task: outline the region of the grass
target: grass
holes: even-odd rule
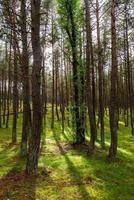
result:
[[[8,199],[13,200],[66,200],[91,200],[134,200],[134,140],[130,133],[130,128],[125,128],[123,122],[120,122],[119,135],[118,159],[112,163],[108,163],[106,160],[110,139],[108,119],[105,117],[106,143],[106,150],[101,149],[98,142],[98,146],[95,156],[88,156],[86,146],[77,146],[73,147],[70,143],[73,139],[71,132],[71,129],[66,126],[64,134],[62,133],[61,124],[55,120],[55,128],[51,131],[51,117],[49,113],[47,116],[46,123],[42,137],[41,148],[42,149],[39,161],[39,177],[27,177],[24,172],[25,166],[25,159],[20,158],[19,153],[19,147],[21,132],[21,126],[22,120],[21,116],[19,117],[17,134],[18,132],[18,141],[17,145],[13,146],[10,144],[11,140],[11,129],[12,119],[10,119],[10,125],[8,129],[4,128],[0,129],[0,200],[4,200]]]

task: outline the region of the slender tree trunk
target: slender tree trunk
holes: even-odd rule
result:
[[[112,58],[111,75],[111,83],[110,100],[110,107],[109,111],[110,117],[110,124],[111,138],[111,142],[109,152],[109,157],[110,159],[114,159],[117,153],[117,123],[118,119],[117,110],[117,98],[118,100],[117,91],[117,81],[118,77],[117,62],[117,53],[116,36],[116,26],[115,21],[116,23],[115,12],[115,8],[116,4],[115,0],[112,0],[111,15],[111,29],[112,51]]]
[[[124,89],[125,89],[124,94],[124,100],[125,104],[124,108],[125,106],[124,111],[125,125],[127,128],[129,124],[129,99],[128,88],[127,90],[128,86],[128,77],[127,66],[127,62],[126,47],[126,38],[125,23],[124,25],[124,73],[125,71],[124,76],[125,74],[124,80],[125,78],[124,83],[125,81],[124,86],[125,84]]]
[[[18,87],[17,89],[18,81],[18,66],[17,49],[17,44],[16,27],[16,0],[13,0],[13,14],[12,18],[13,34],[13,41],[12,39],[13,43],[14,57],[14,63],[13,80],[13,117],[12,134],[12,143],[16,143],[17,139],[17,118],[18,112],[17,114],[18,110]]]
[[[45,60],[44,52],[45,48],[45,44],[43,47],[43,58],[41,59],[43,59],[42,63],[43,61],[42,72],[42,107],[43,111],[42,111],[44,122],[45,125],[46,117],[45,102],[46,100],[45,101],[46,95],[45,97],[46,91],[46,84],[45,77],[46,73]]]
[[[62,131],[64,134],[64,127],[65,113],[64,97],[64,82],[63,78],[64,74],[64,65],[65,63],[64,58],[65,60],[63,52],[64,46],[64,42],[62,37],[61,42],[61,63],[60,61],[61,67],[61,108],[62,122]]]
[[[105,144],[104,137],[104,105],[103,101],[104,103],[103,94],[103,71],[102,56],[102,51],[100,37],[100,30],[99,15],[99,4],[98,0],[96,0],[96,10],[97,26],[97,32],[98,48],[98,64],[99,80],[99,113],[100,127],[101,143],[102,148],[104,148]]]
[[[55,57],[54,53],[55,55],[54,48],[54,31],[53,22],[54,24],[53,19],[53,15],[52,18],[52,116],[51,127],[53,130],[54,126],[54,105],[55,101],[54,103],[55,97],[55,89],[54,84],[55,86],[54,82],[55,84]]]
[[[17,60],[16,53],[16,49],[14,46],[14,67],[13,82],[13,118],[12,133],[12,143],[15,144],[17,140],[17,129],[16,131],[17,127],[17,114],[18,108],[17,110],[18,98],[18,91],[17,87],[18,79],[18,68],[17,63],[18,65]]]
[[[85,0],[86,16],[86,36],[87,40],[86,53],[86,87],[87,101],[88,111],[90,126],[90,133],[91,135],[90,140],[90,144],[89,151],[92,153],[95,149],[95,142],[97,133],[96,122],[94,111],[93,100],[93,95],[91,85],[92,82],[90,81],[92,80],[91,77],[91,52],[92,46],[91,42],[92,42],[91,25],[91,20],[89,4],[88,0]]]
[[[28,49],[27,40],[27,36],[26,19],[27,21],[26,12],[26,0],[21,0],[21,30],[22,44],[22,48],[23,48],[21,64],[23,77],[23,113],[22,133],[21,148],[21,153],[22,155],[26,155],[27,153],[27,147],[28,137],[30,132],[31,126],[31,119],[30,102],[30,98],[29,89],[30,91],[29,84],[29,66]]]
[[[59,62],[58,58],[59,60],[58,55],[59,57],[58,49],[57,49],[56,53],[55,57],[56,55],[55,60],[56,58],[55,63],[55,93],[56,107],[56,113],[57,119],[59,122],[59,118],[58,105],[58,92],[59,90],[58,89],[59,85],[58,87],[59,81]]]
[[[3,79],[4,77],[3,84],[3,125],[5,125],[6,120],[6,116],[7,102],[7,72],[6,74],[7,68],[7,60],[8,56],[7,53],[8,55],[7,50],[7,42],[5,42],[5,66],[4,75]]]
[[[8,85],[7,100],[7,111],[6,124],[6,128],[8,128],[9,120],[10,109],[10,105],[11,91],[11,42],[10,44],[9,56],[8,67]]]

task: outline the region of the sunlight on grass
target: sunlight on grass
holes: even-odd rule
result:
[[[31,180],[23,178],[14,182],[7,182],[5,188],[8,188],[8,196],[13,200],[17,195],[17,200],[41,199],[55,200],[59,199],[68,200],[75,200],[73,199],[84,200],[92,199],[101,200],[113,200],[117,199],[124,200],[133,200],[134,192],[133,190],[134,186],[134,172],[133,168],[134,164],[134,139],[130,134],[130,127],[125,128],[122,122],[119,123],[120,127],[118,133],[119,137],[118,158],[119,160],[113,163],[107,163],[106,159],[108,152],[108,148],[110,144],[110,138],[108,118],[105,118],[106,146],[106,151],[102,150],[98,141],[97,144],[97,150],[96,155],[90,157],[87,153],[87,150],[82,147],[78,148],[74,148],[68,142],[73,142],[72,129],[66,126],[63,134],[62,130],[61,123],[56,121],[54,130],[51,130],[50,112],[46,118],[47,123],[42,134],[41,149],[39,164],[40,169],[38,177]],[[11,173],[16,173],[16,171],[20,171],[25,169],[25,160],[19,157],[21,129],[21,117],[19,117],[18,124],[18,141],[17,145],[13,146],[10,144],[11,140],[11,125],[12,121],[10,118],[10,127],[7,129],[1,129],[0,140],[0,174],[1,178],[5,183],[8,176],[7,175]],[[0,190],[0,198],[1,200],[6,193],[2,193],[7,189]],[[87,131],[87,138],[89,141],[89,131]],[[98,138],[99,136],[99,129],[98,131]]]

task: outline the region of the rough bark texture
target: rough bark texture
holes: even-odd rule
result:
[[[40,145],[41,130],[42,122],[41,100],[40,88],[41,82],[41,57],[40,38],[40,5],[41,1],[39,0],[31,0],[31,13],[32,37],[32,41],[33,57],[33,61],[32,80],[32,98],[33,114],[32,119],[33,117],[32,130],[31,135],[29,143],[29,148],[27,162],[26,168],[26,172],[29,174],[37,174],[38,170],[38,160]]]

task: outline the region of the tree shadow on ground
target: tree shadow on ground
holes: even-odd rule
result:
[[[79,187],[79,191],[81,196],[83,200],[86,200],[91,198],[86,188],[84,183],[83,182],[83,177],[80,173],[78,169],[77,169],[73,163],[69,158],[67,154],[65,153],[64,149],[59,140],[59,137],[57,133],[53,130],[53,135],[57,145],[61,153],[64,157],[68,166],[69,171],[72,177],[72,184],[77,186]],[[89,184],[91,184],[92,180],[89,178],[86,183]]]
[[[19,152],[17,156],[16,154],[13,158],[12,156],[12,161],[10,160],[9,162],[13,162],[10,169],[7,174],[0,178],[0,199],[2,200],[6,200],[8,199],[13,200],[11,199],[20,200],[36,200],[36,177],[30,177],[27,175],[26,174],[24,169],[24,162],[22,165],[23,160],[22,159],[24,158],[19,158]],[[8,164],[8,159],[6,162],[8,166]],[[9,151],[9,148],[8,149]]]
[[[11,143],[5,143],[4,141],[4,145],[1,147],[2,149],[0,152],[0,154],[4,154],[9,152],[8,151],[12,149],[13,150],[14,149],[15,150],[17,146],[15,143],[15,145]]]

